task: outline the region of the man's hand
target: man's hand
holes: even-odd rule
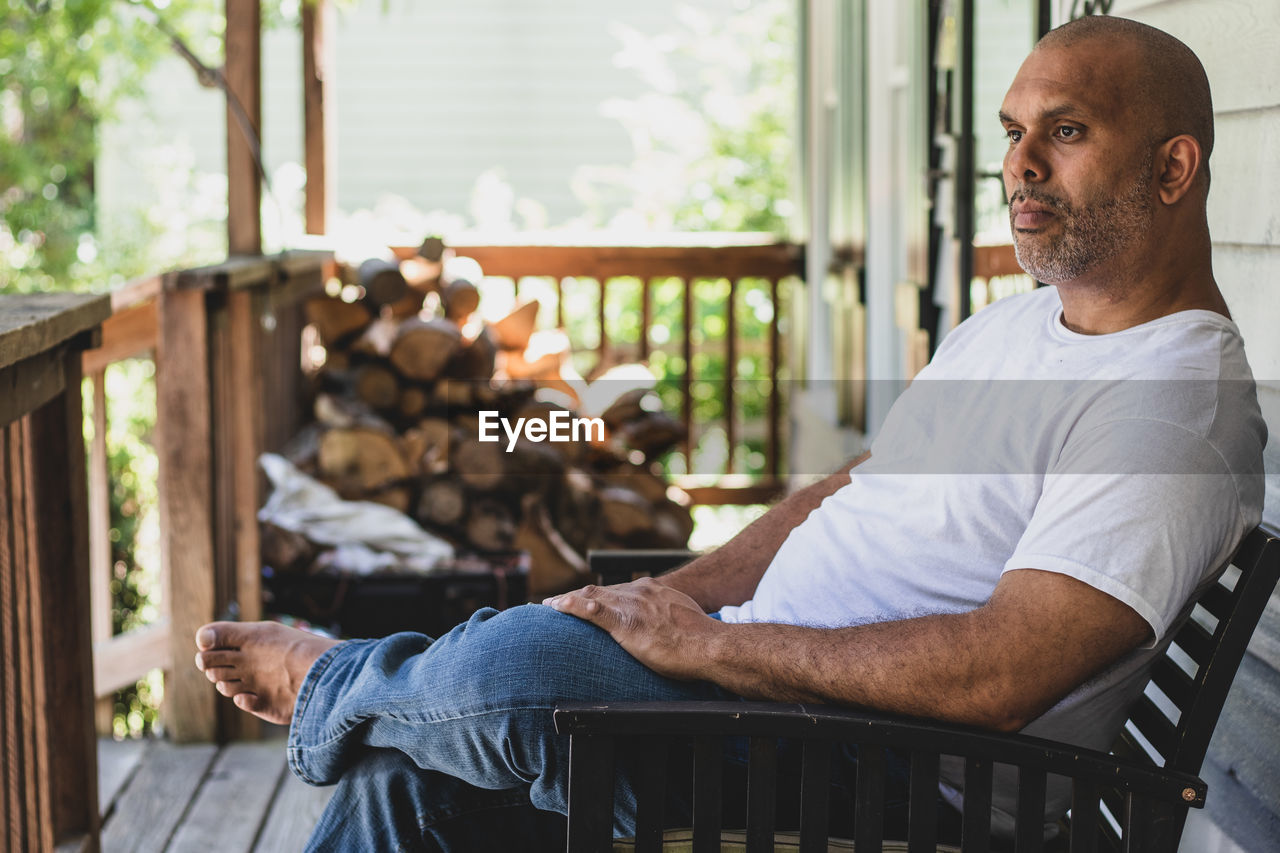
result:
[[[592,623],[605,630],[628,652],[646,666],[664,676],[681,680],[708,678],[706,646],[724,625],[705,614],[700,606],[689,596],[649,578],[644,578],[628,583],[601,587],[593,585],[545,600],[544,604]]]

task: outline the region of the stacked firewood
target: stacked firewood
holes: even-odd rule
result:
[[[561,329],[537,329],[538,302],[524,301],[502,319],[484,324],[476,313],[480,298],[478,266],[451,262],[439,241],[427,241],[418,257],[401,263],[373,260],[342,272],[349,285],[344,296],[313,299],[306,309],[326,353],[315,377],[314,421],[284,451],[294,463],[350,500],[373,500],[399,509],[465,552],[495,555],[525,550],[530,556],[529,591],[532,598],[580,585],[586,577],[585,553],[592,548],[682,548],[693,531],[688,496],[658,475],[654,462],[684,438],[683,425],[660,409],[650,372],[641,365],[618,366],[587,382],[570,367],[568,339]],[[568,442],[533,441],[527,428],[516,438],[495,423],[495,414],[509,423],[564,423],[572,418],[599,418],[605,427]],[[297,537],[264,530],[264,562],[299,564]],[[268,553],[279,546],[289,553]]]

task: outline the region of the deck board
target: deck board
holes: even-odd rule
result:
[[[184,816],[218,751],[216,746],[209,744],[178,746],[157,740],[149,746],[137,771],[118,798],[111,818],[107,821],[102,834],[102,850],[106,853],[121,853],[164,850]]]
[[[105,817],[110,814],[113,802],[140,765],[149,743],[144,740],[133,740],[115,741],[109,738],[100,738],[98,742],[99,789],[99,800],[100,814]]]
[[[104,824],[101,843],[104,853],[143,851],[243,853],[284,853],[301,850],[335,789],[311,787],[295,778],[286,768],[284,728],[277,728],[268,739],[255,742],[239,742],[220,747],[210,744],[176,746],[163,740],[99,741],[99,792]]]
[[[334,786],[318,787],[307,785],[292,774],[286,772],[265,826],[254,849],[254,853],[297,853],[301,851],[335,790]]]
[[[282,740],[265,741],[234,743],[222,748],[167,849],[171,853],[205,853],[212,850],[249,852],[266,816],[285,772],[285,746]]]

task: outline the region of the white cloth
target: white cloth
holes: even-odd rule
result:
[[[1261,520],[1265,430],[1239,332],[1231,321],[1211,311],[1185,311],[1110,335],[1082,336],[1063,327],[1057,289],[1052,287],[995,302],[951,332],[929,364],[895,403],[865,462],[788,537],[764,575],[751,602],[721,611],[725,622],[757,621],[832,627],[971,610],[985,604],[1004,571],[1031,568],[1062,573],[1094,586],[1134,608],[1152,627],[1152,641],[1074,691],[1024,730],[1030,734],[1103,750],[1110,745],[1153,657],[1185,616],[1184,605],[1197,587],[1215,578],[1241,537]],[[996,774],[995,830],[1011,828],[1016,781]],[[1050,785],[1050,818],[1066,811],[1067,793]],[[944,764],[944,790],[958,791],[963,776]]]

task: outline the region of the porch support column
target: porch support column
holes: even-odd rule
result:
[[[331,0],[315,0],[302,6],[302,20],[304,119],[304,156],[306,176],[304,208],[306,233],[324,235],[334,207],[335,194],[334,187],[335,146],[334,61],[333,40],[336,29],[335,14]]]
[[[228,251],[230,255],[261,255],[261,182],[257,159],[260,155],[261,122],[261,0],[225,0],[225,70],[228,87],[227,149],[228,203]]]

